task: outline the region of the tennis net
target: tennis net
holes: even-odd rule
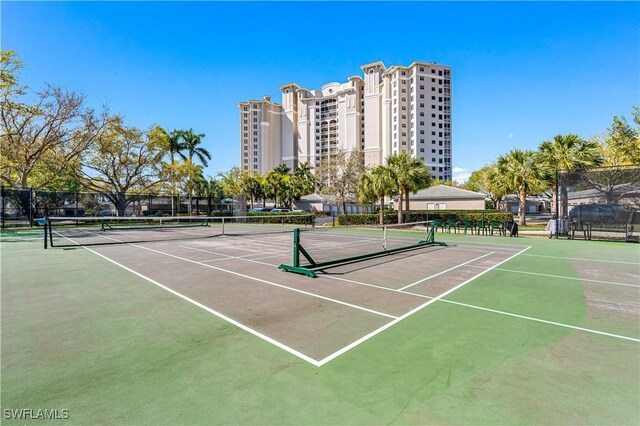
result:
[[[283,233],[292,232],[296,229],[310,229],[314,227],[314,216],[310,214],[288,214],[286,215],[260,215],[225,217],[188,216],[166,217],[48,217],[45,222],[45,246],[59,247],[103,245],[211,238],[222,236],[249,236],[261,234]]]
[[[299,228],[293,232],[293,258],[291,264],[283,264],[278,267],[283,270],[302,274],[312,277],[316,276],[315,271],[321,268],[369,259],[394,253],[437,245],[442,246],[447,244],[435,241],[435,235],[433,221],[422,221],[400,224],[378,226],[354,227],[321,229],[317,227],[312,233],[300,233]]]

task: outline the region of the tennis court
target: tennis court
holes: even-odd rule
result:
[[[297,223],[226,222],[225,227],[191,221],[188,227],[167,227],[153,232],[136,226],[90,228],[53,228],[54,248],[42,251],[42,235],[4,237],[2,247],[3,407],[68,407],[72,419],[83,423],[99,412],[107,422],[232,423],[611,423],[638,424],[640,373],[640,251],[638,245],[445,234],[435,234],[435,240],[447,244],[419,246],[429,228],[418,226],[400,229],[318,228]],[[300,243],[313,259],[359,258],[314,269],[317,279],[281,270],[279,266],[292,263],[294,228],[300,228]],[[411,248],[363,260],[358,255],[398,247]]]

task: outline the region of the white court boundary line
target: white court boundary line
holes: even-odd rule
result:
[[[458,265],[445,270],[414,282],[398,289],[400,291],[402,291],[409,288],[426,281],[446,273],[456,269],[464,266],[470,263],[488,256],[496,252],[490,252],[483,255],[470,260]]]
[[[344,281],[356,284],[423,298],[430,300],[363,337],[319,361],[305,355],[300,352],[238,322],[157,282],[87,247],[83,247],[91,252],[120,267],[166,290],[228,322],[306,361],[315,366],[320,367],[364,342],[434,302],[439,301],[489,312],[557,326],[636,342],[640,342],[640,339],[565,324],[503,311],[496,310],[449,300],[443,297],[449,294],[502,264],[523,253],[532,247],[529,246],[515,254],[440,295],[435,297],[365,283],[327,275],[319,275],[319,277]],[[258,263],[270,266],[276,265],[245,258],[239,258],[240,260]],[[194,263],[200,263],[187,259],[182,259]],[[144,249],[144,247],[128,244]],[[79,244],[64,236],[77,245]],[[232,256],[221,254],[233,258],[238,258]],[[202,266],[210,267],[209,265],[203,264]],[[222,268],[211,267],[216,270]],[[173,255],[161,253],[173,257]]]
[[[466,304],[445,299],[440,299],[439,301],[458,305],[503,315],[557,326],[610,337],[626,340],[640,342],[640,340],[627,336],[604,332],[598,330],[585,328],[538,318],[526,316],[505,311],[496,310],[475,305]],[[376,285],[329,275],[325,273],[318,274],[319,278],[338,280],[354,284],[383,290],[432,300],[434,297],[407,291],[401,289],[397,289]],[[240,259],[246,261],[253,262],[269,266],[276,267],[277,265],[261,262],[251,259]],[[500,268],[495,268],[500,265],[498,264],[493,267],[496,270],[503,270]],[[471,280],[481,276],[476,274]],[[560,278],[573,278],[571,277],[559,277]],[[500,263],[506,263],[507,259]],[[526,247],[523,251],[528,250]],[[511,257],[519,255],[517,254]]]
[[[215,266],[168,253],[142,246],[132,243],[128,243],[111,237],[95,234],[101,237],[115,241],[124,243],[127,245],[156,253],[206,267],[224,272],[251,280],[296,292],[332,302],[381,316],[387,317],[393,319],[398,317],[391,315],[353,304],[335,299],[330,298],[313,293],[276,283],[247,275]],[[250,259],[244,259],[248,261]]]
[[[190,303],[247,332],[267,342],[272,344],[281,349],[319,368],[318,361],[280,342],[249,327],[186,296],[134,270],[129,268],[110,258],[97,252],[90,248],[82,245],[81,247],[91,252],[123,269],[180,298]],[[77,245],[80,244],[59,234],[63,238],[67,239]]]
[[[571,325],[527,316],[503,311],[496,310],[479,306],[467,304],[446,299],[443,299],[439,301],[471,308],[481,310],[498,314],[505,315],[522,319],[543,323],[562,327],[586,332],[601,335],[640,343],[640,339],[616,334],[604,332],[600,331]]]
[[[570,257],[552,256],[545,255],[529,254],[524,254],[524,256],[538,257],[547,258],[557,259],[572,260],[582,261],[597,262],[609,263],[622,264],[628,264],[640,267],[640,262],[631,262],[621,261],[605,260],[597,259],[577,258]]]
[[[324,365],[332,360],[354,348],[392,326],[421,310],[425,307],[437,301],[490,271],[501,264],[508,261],[531,248],[531,246],[529,246],[491,267],[483,271],[471,278],[419,306],[390,322],[366,335],[361,338],[328,356],[319,361],[320,366]]]
[[[540,273],[507,269],[497,268],[496,270],[498,271],[539,276],[554,278],[569,280],[582,281],[592,283],[597,283],[630,287],[640,288],[640,285],[638,285],[623,283],[608,281],[590,279],[575,277],[562,276],[549,274]],[[479,268],[482,266],[470,265],[467,265],[468,267]]]

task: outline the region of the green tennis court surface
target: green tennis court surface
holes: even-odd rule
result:
[[[238,424],[464,424],[640,424],[640,246],[631,244],[437,234],[436,240],[448,243],[320,269],[316,279],[277,270],[280,264],[292,262],[292,234],[287,223],[278,232],[217,234],[201,238],[59,247],[43,251],[41,234],[2,234],[2,409],[68,409],[70,423],[153,424],[233,423]],[[306,249],[321,254],[377,244],[377,230],[330,229],[305,232]],[[416,230],[393,230],[387,239],[401,243],[419,240],[423,234]],[[120,241],[119,233],[110,233],[108,237]]]

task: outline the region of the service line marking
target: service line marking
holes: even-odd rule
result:
[[[631,262],[623,261],[605,260],[597,259],[577,258],[570,257],[552,256],[545,255],[529,254],[524,254],[524,256],[537,257],[557,259],[572,260],[582,261],[597,262],[609,263],[622,264],[627,264],[636,266],[640,266],[640,262]]]
[[[530,246],[529,246],[489,268],[481,272],[469,279],[419,306],[390,322],[377,329],[357,340],[319,361],[320,366],[325,364],[375,336],[381,332],[391,327],[401,321],[421,310],[427,306],[439,300],[469,283],[492,270],[496,267],[508,261],[531,248]]]
[[[249,333],[313,365],[317,367],[320,366],[318,361],[280,342],[245,325],[233,319],[174,290],[132,269],[127,267],[112,259],[86,246],[80,246],[83,248],[127,271],[188,302]],[[57,234],[79,246],[80,244],[67,237]]]
[[[589,279],[576,277],[572,277],[556,275],[523,271],[507,269],[500,268],[496,268],[497,271],[530,275],[547,277],[560,279],[580,281],[595,283],[607,284],[614,285],[632,287],[636,288],[640,288],[640,285],[638,285],[623,283],[608,281]],[[481,266],[472,265],[468,265],[468,267],[479,268]]]
[[[466,265],[470,263],[488,256],[496,252],[490,252],[483,255],[470,260],[440,272],[414,282],[398,289],[401,291],[409,288],[426,281],[446,273]]]

